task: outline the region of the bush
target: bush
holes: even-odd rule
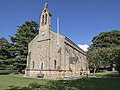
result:
[[[7,75],[12,73],[16,73],[18,71],[14,70],[0,70],[0,75]]]
[[[11,65],[6,65],[6,70],[15,70],[15,66]]]
[[[5,70],[7,68],[4,66],[0,66],[0,70]]]
[[[120,62],[118,63],[117,64],[117,70],[120,76]]]
[[[6,75],[10,73],[8,70],[0,70],[0,75]]]
[[[30,83],[28,86],[24,87],[10,86],[10,89],[5,89],[8,90],[80,90],[74,87],[72,87],[66,86],[67,82],[65,83],[62,81],[58,82],[60,81],[56,82],[52,81],[54,82],[50,82],[43,85],[39,85],[38,83],[34,82],[35,83]],[[61,86],[61,84],[62,84],[62,85]]]

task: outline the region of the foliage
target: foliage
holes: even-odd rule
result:
[[[119,73],[120,75],[120,46],[116,47],[114,47],[111,52],[112,52],[111,59],[115,62],[117,69],[117,70]]]
[[[18,26],[18,28],[17,33],[13,36],[11,37],[11,41],[14,43],[10,44],[5,38],[0,38],[0,70],[6,70],[4,69],[11,70],[19,69],[17,70],[21,72],[22,69],[25,69],[26,65],[27,54],[28,50],[28,44],[38,33],[38,24],[34,21],[26,21],[25,23],[20,26]]]
[[[99,36],[94,37],[92,41],[93,43],[90,47],[87,53],[87,58],[89,62],[90,67],[91,67],[95,69],[96,69],[96,67],[104,66],[103,67],[109,66],[113,67],[113,64],[116,64],[119,72],[119,67],[120,57],[119,59],[120,55],[120,31],[114,30],[110,32],[103,32],[98,35]],[[95,74],[95,71],[94,72]]]
[[[0,75],[5,75],[10,73],[6,70],[1,70],[0,73]]]
[[[7,59],[11,57],[10,52],[9,54],[9,49],[11,46],[11,45],[6,39],[2,37],[1,39],[0,37],[0,69],[6,69],[6,67]]]
[[[4,38],[2,38],[4,37],[0,38],[0,60],[5,60],[10,56],[9,53],[8,49],[10,46],[9,42]]]
[[[0,38],[0,59],[3,60],[7,59],[9,55],[8,54],[7,47],[8,49],[9,45],[8,41],[4,38]]]
[[[89,65],[90,69],[93,69],[94,76],[95,75],[96,69],[100,67],[101,66],[107,66],[109,62],[108,61],[108,57],[107,59],[108,55],[107,57],[108,50],[105,48],[96,48],[92,47],[91,49],[90,47],[87,53],[87,58]]]
[[[112,30],[114,31],[107,32],[103,32],[99,34],[99,35],[94,37],[92,41],[94,43],[92,45],[95,47],[103,47],[101,48],[105,47],[118,46],[120,45],[120,31],[118,30]]]
[[[11,55],[12,53],[12,58],[10,58],[10,61],[14,64],[12,65],[16,67],[14,68],[18,68],[20,70],[25,69],[26,65],[27,56],[28,52],[28,44],[38,33],[38,24],[34,21],[26,21],[25,23],[20,26],[18,26],[18,28],[17,33],[13,36],[11,38],[11,42],[12,40],[13,44],[10,49]]]
[[[16,73],[18,71],[14,70],[0,70],[0,75],[8,75],[6,74]]]

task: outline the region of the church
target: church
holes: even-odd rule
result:
[[[51,28],[51,16],[52,16],[48,9],[48,4],[46,3],[41,14],[40,19],[40,23],[39,34],[29,43],[28,48],[27,65],[25,72],[25,76],[31,77],[35,77],[49,79],[62,79],[79,78],[84,76],[88,74],[88,64],[86,58],[86,54],[82,49],[78,47],[75,43],[65,36],[58,33],[52,31]]]

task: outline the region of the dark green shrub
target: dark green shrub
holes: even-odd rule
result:
[[[20,87],[12,85],[13,86],[8,86],[11,88],[9,89],[4,89],[7,90],[21,90]],[[24,90],[25,90],[25,89],[24,88]],[[27,90],[27,89],[26,88],[26,90]]]
[[[0,70],[5,70],[7,68],[4,66],[0,66]]]
[[[66,85],[69,84],[67,82],[59,81],[57,82],[51,81],[43,85],[39,85],[39,84],[35,82],[30,84],[26,87],[22,87],[10,86],[10,89],[5,89],[8,90],[80,90],[74,87],[70,87]]]
[[[118,63],[117,64],[117,70],[120,76],[120,62]]]
[[[15,70],[15,66],[11,65],[7,65],[6,68],[6,70]]]
[[[8,70],[0,70],[0,75],[6,75],[10,73]]]
[[[18,71],[14,70],[0,70],[0,75],[8,75],[6,74],[16,73]]]

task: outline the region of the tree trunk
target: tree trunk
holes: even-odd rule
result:
[[[111,71],[115,71],[115,67],[113,61],[111,64]]]
[[[115,67],[112,67],[112,71],[115,71]]]
[[[94,77],[95,76],[96,68],[96,67],[95,65],[93,72]]]

